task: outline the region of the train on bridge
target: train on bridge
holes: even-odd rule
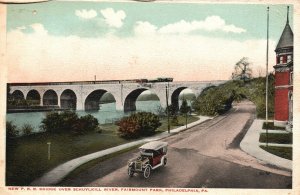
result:
[[[152,79],[144,79],[146,78],[141,79],[137,79],[119,80],[105,80],[95,81],[79,81],[61,82],[44,82],[26,83],[11,83],[7,84],[10,86],[28,86],[35,85],[33,86],[46,85],[69,85],[88,84],[111,84],[130,83],[140,83],[138,84],[145,83],[150,83],[169,82],[173,82],[173,78],[169,78],[161,77],[160,78]]]

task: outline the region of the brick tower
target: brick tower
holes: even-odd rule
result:
[[[275,95],[274,110],[275,114],[274,119],[274,125],[277,126],[286,127],[288,124],[290,128],[292,124],[292,107],[293,85],[293,33],[291,28],[289,24],[289,6],[287,9],[287,19],[286,24],[275,50],[276,54],[276,65],[274,66],[275,72]]]

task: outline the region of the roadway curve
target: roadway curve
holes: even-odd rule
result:
[[[67,180],[59,185],[68,186],[93,186],[102,187],[106,186],[113,187],[189,187],[226,188],[291,188],[292,184],[292,178],[290,172],[271,166],[263,165],[256,159],[240,150],[239,145],[240,142],[253,120],[255,115],[255,106],[250,102],[247,101],[236,104],[228,114],[220,116],[180,133],[165,139],[169,144],[168,153],[168,163],[166,167],[162,167],[157,169],[152,172],[150,178],[146,179],[137,174],[130,179],[127,175],[127,160],[138,154],[137,150],[126,153],[105,161],[93,167],[82,173],[75,178]]]

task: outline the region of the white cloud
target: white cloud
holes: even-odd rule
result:
[[[9,69],[8,76],[9,82],[67,81],[70,80],[92,80],[95,74],[100,80],[117,79],[140,78],[154,78],[162,76],[174,77],[177,80],[204,80],[225,79],[229,78],[236,62],[243,57],[248,57],[253,64],[253,71],[257,73],[256,69],[265,65],[265,40],[253,40],[239,41],[184,34],[154,34],[151,36],[141,36],[122,38],[112,35],[95,38],[81,38],[77,36],[57,37],[47,34],[47,32],[41,24],[35,24],[30,26],[34,29],[34,33],[25,33],[20,30],[16,30],[8,32],[7,37],[7,65]],[[148,33],[156,28],[146,23],[140,23],[140,26],[145,25]],[[275,60],[275,52],[270,52],[270,61]],[[275,48],[275,41],[270,41],[270,48]],[[268,70],[272,70],[272,62]]]
[[[153,25],[148,22],[140,22],[142,21],[137,22],[136,26],[135,31],[137,32],[143,32],[149,30],[150,25],[151,27],[151,32],[156,31],[157,33],[164,34],[186,34],[196,30],[215,31],[219,31],[237,33],[241,33],[246,32],[246,30],[242,28],[236,27],[235,25],[231,24],[230,25],[226,24],[225,20],[223,19],[219,16],[208,16],[205,20],[201,21],[196,21],[196,20],[189,22],[182,20],[175,23],[165,25],[158,29],[157,27]],[[142,31],[140,30],[144,28],[146,28]],[[140,29],[138,31],[136,29]]]
[[[156,26],[151,24],[152,23],[146,22],[138,21],[135,26],[134,29],[135,34],[146,35],[150,35],[156,33],[157,28]]]
[[[25,26],[21,26],[16,28],[18,30],[25,30],[27,28]]]
[[[110,8],[105,8],[107,9],[100,10],[100,11],[103,16],[105,21],[109,26],[113,27],[118,28],[122,27],[123,23],[123,21],[126,17],[126,15],[124,11],[122,10],[114,11],[114,9]]]
[[[77,10],[75,11],[75,15],[81,18],[86,19],[91,19],[96,17],[97,16],[97,12],[94,10],[92,9],[88,10],[84,9],[82,10]]]
[[[38,23],[35,23],[29,26],[33,29],[33,30],[35,34],[42,35],[47,35],[48,31],[46,30],[42,24]]]

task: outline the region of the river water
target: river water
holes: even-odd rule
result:
[[[98,119],[99,123],[102,124],[112,123],[123,117],[131,114],[130,112],[126,113],[125,112],[116,110],[116,106],[115,102],[113,103],[100,104],[100,110],[95,112],[77,111],[76,112],[79,116],[83,116],[89,114],[93,115],[94,117]],[[22,128],[22,126],[26,124],[30,124],[33,128],[33,132],[39,132],[42,119],[45,118],[47,112],[27,112],[25,113],[10,113],[6,115],[6,121],[12,121],[14,125],[15,125],[19,128],[18,129]],[[160,101],[156,101],[152,100],[153,101],[136,101],[136,111],[134,112],[144,111],[151,112],[156,114],[158,113],[159,107],[161,107]],[[179,107],[182,103],[181,99],[179,100]],[[190,101],[188,101],[188,105],[192,105]]]
[[[28,112],[24,113],[10,113],[6,115],[6,120],[8,121],[12,121],[18,128],[19,129],[25,124],[30,124],[34,129],[33,133],[34,132],[39,132],[42,119],[45,118],[47,112]],[[120,111],[116,110],[116,104],[114,103],[108,103],[106,104],[101,104],[100,110],[95,112],[76,111],[76,112],[79,116],[83,116],[89,114],[90,114],[97,118],[100,124],[112,123],[113,122],[121,118],[126,115],[128,115],[131,113],[126,113],[126,114],[122,111]],[[157,113],[157,111],[160,106],[160,102],[158,101],[136,101],[136,107],[137,111],[145,111],[155,113]]]

